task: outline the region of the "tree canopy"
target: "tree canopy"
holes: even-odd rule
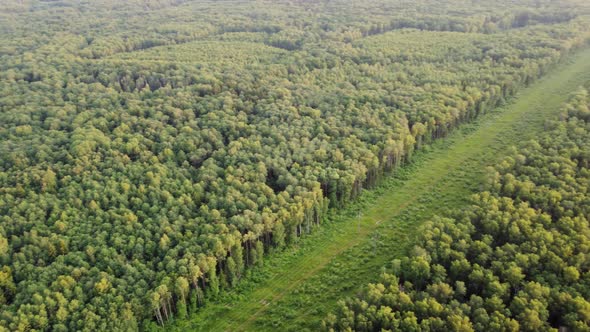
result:
[[[235,285],[248,267],[262,263],[265,253],[289,245],[321,223],[330,207],[338,208],[378,182],[387,173],[411,159],[414,150],[496,106],[580,47],[587,45],[590,34],[586,0],[419,1],[375,0],[353,2],[341,0],[275,1],[101,0],[4,0],[0,6],[0,322],[0,330],[111,331],[146,330],[197,309],[224,289]],[[581,198],[564,191],[534,202],[559,209],[555,202],[567,201],[562,210],[575,224],[579,214],[567,215]],[[530,180],[500,176],[516,194],[542,196]],[[430,274],[417,264],[417,276],[425,286]],[[576,274],[571,264],[567,279],[584,278]],[[575,172],[563,180],[574,188]],[[459,314],[456,324],[467,324]],[[408,325],[417,318],[407,317]]]
[[[589,112],[590,98],[586,89],[580,88],[563,108],[561,120],[547,122],[547,132],[536,140],[523,144],[502,162],[489,170],[487,190],[475,195],[471,207],[450,217],[438,217],[427,226],[411,256],[393,262],[391,271],[384,274],[379,282],[368,286],[360,297],[341,301],[337,312],[326,317],[324,324],[328,330],[347,331],[391,331],[398,330],[447,331],[545,331],[555,330],[586,331],[590,328],[590,228],[588,220],[590,213],[590,121]]]

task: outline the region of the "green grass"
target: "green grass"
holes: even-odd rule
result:
[[[299,244],[267,258],[263,267],[251,270],[237,288],[226,292],[217,301],[211,301],[188,320],[179,321],[167,326],[167,330],[188,331],[317,331],[322,320],[340,298],[354,294],[366,283],[376,280],[381,272],[394,258],[403,256],[412,248],[421,226],[435,214],[443,214],[449,210],[467,205],[470,194],[480,189],[486,167],[500,160],[510,146],[534,137],[542,131],[545,119],[555,117],[568,94],[590,79],[590,50],[584,50],[530,87],[521,91],[509,104],[479,118],[476,122],[463,126],[445,139],[436,142],[417,154],[413,163],[399,170],[377,189],[365,192],[357,202],[340,211],[334,211],[329,220],[313,233],[300,240]]]

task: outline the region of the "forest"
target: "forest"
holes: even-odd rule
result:
[[[328,211],[341,209],[413,158],[414,152],[500,105],[590,42],[590,4],[582,0],[445,0],[390,0],[228,1],[152,0],[5,0],[0,5],[0,331],[149,331],[185,318],[239,283],[251,267],[262,265],[268,255],[300,242],[300,238],[326,222]],[[440,330],[459,323],[480,330],[497,326],[543,328],[565,326],[582,330],[588,325],[588,264],[585,259],[589,199],[584,196],[588,180],[587,93],[581,90],[565,109],[563,119],[548,126],[552,134],[519,150],[491,173],[488,192],[475,198],[474,207],[455,217],[436,220],[416,255],[397,263],[398,269],[385,277],[368,304],[367,298],[344,301],[338,313],[326,319],[326,329],[394,329],[402,322]],[[517,252],[516,244],[530,243],[529,250],[541,253]],[[403,308],[391,298],[407,294]],[[441,252],[442,238],[449,241],[447,251]],[[390,314],[368,312],[378,306]]]
[[[586,331],[590,328],[590,226],[588,220],[590,205],[590,96],[587,89],[581,87],[562,108],[560,119],[547,122],[545,134],[514,149],[502,162],[488,170],[486,190],[473,196],[470,208],[445,217],[437,217],[427,225],[411,256],[393,261],[391,270],[383,274],[381,281],[368,285],[361,296],[340,301],[337,311],[326,318],[324,324],[327,331],[547,331],[555,330]]]

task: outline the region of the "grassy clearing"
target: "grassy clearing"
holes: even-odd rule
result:
[[[375,280],[392,259],[404,255],[412,246],[422,224],[434,215],[468,204],[469,194],[478,190],[487,165],[492,164],[504,155],[505,150],[520,141],[532,138],[543,129],[544,120],[557,115],[561,103],[566,100],[568,93],[590,78],[590,49],[580,53],[529,88],[523,90],[511,103],[484,116],[474,123],[464,126],[445,139],[437,142],[417,154],[414,163],[401,169],[375,190],[364,193],[358,202],[341,211],[334,212],[328,223],[300,241],[299,245],[268,257],[264,267],[250,271],[237,288],[225,293],[219,300],[210,302],[189,320],[179,322],[168,328],[180,331],[311,331],[318,330],[322,319],[340,297],[352,294],[369,281]]]

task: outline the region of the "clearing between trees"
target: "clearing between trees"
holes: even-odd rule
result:
[[[218,301],[210,302],[189,320],[177,321],[174,325],[174,330],[225,331],[275,330],[290,331],[311,331],[320,328],[321,320],[339,298],[356,292],[362,285],[377,279],[383,267],[388,266],[392,259],[405,255],[412,244],[422,224],[432,216],[466,204],[470,194],[477,191],[486,172],[486,167],[499,160],[507,149],[519,142],[531,138],[544,129],[545,120],[555,116],[568,94],[590,78],[590,50],[583,50],[529,87],[521,91],[510,103],[483,116],[473,123],[462,126],[448,137],[425,148],[416,155],[413,163],[400,169],[377,189],[363,194],[358,202],[330,217],[331,221],[324,224],[312,234],[301,239],[298,245],[269,257],[262,268],[254,269],[237,288],[225,293]]]

